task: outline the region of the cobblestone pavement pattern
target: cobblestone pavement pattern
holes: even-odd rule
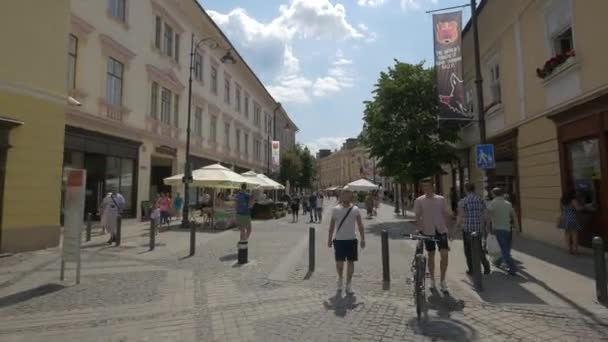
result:
[[[187,258],[189,233],[178,230],[161,232],[156,251],[147,252],[147,229],[144,223],[126,222],[122,247],[109,247],[104,243],[106,236],[96,235],[92,241],[84,245],[81,284],[73,285],[74,271],[71,264],[65,282],[59,282],[59,250],[53,249],[0,258],[0,341],[14,342],[57,341],[402,341],[608,341],[608,311],[600,307],[556,306],[541,302],[531,304],[488,301],[475,294],[465,282],[450,276],[451,295],[431,294],[429,298],[429,318],[423,323],[417,323],[412,298],[409,264],[413,254],[413,242],[402,239],[400,232],[413,230],[411,223],[392,214],[392,207],[383,205],[377,218],[366,220],[367,248],[361,252],[353,285],[355,293],[352,297],[336,293],[332,251],[326,247],[327,223],[309,225],[302,216],[297,224],[290,223],[288,218],[255,222],[249,249],[250,264],[239,267],[236,263],[237,231],[197,232],[197,254]],[[380,236],[381,229],[388,229],[390,237],[391,285],[382,283]],[[308,226],[316,227],[316,270],[308,275]],[[507,292],[509,283],[517,280],[498,274]],[[451,267],[463,267],[453,260]]]

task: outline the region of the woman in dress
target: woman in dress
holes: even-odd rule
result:
[[[558,224],[558,228],[565,230],[565,240],[570,254],[578,255],[578,234],[581,229],[582,231],[582,226],[578,218],[577,212],[583,209],[576,197],[576,193],[573,191],[570,191],[563,193],[560,204],[561,204],[561,212]]]

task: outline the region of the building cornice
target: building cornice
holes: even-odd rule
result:
[[[157,1],[152,0],[151,3],[154,12],[158,15],[164,20],[171,25],[172,28],[180,34],[184,32],[184,29],[179,23],[163,6],[156,2]]]
[[[95,29],[95,27],[82,18],[72,13],[70,19],[71,28],[71,32],[75,35],[81,40],[85,41],[88,37]]]
[[[106,34],[100,34],[99,37],[102,52],[104,55],[113,57],[125,64],[129,64],[130,62],[136,55],[135,53]]]
[[[185,85],[181,83],[175,73],[171,69],[164,71],[151,64],[146,64],[146,69],[148,76],[151,80],[155,80],[160,83],[164,86],[170,89],[175,93],[181,93],[185,89]]]

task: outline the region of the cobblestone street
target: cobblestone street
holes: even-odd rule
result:
[[[147,224],[126,221],[122,247],[107,247],[106,236],[97,236],[84,245],[81,283],[76,286],[73,265],[67,270],[65,282],[59,282],[59,251],[55,249],[16,255],[0,259],[0,341],[326,341],[608,341],[608,310],[593,303],[593,292],[584,294],[590,301],[562,305],[545,299],[534,301],[498,301],[495,292],[516,299],[520,296],[512,284],[527,283],[527,275],[515,280],[496,270],[482,295],[477,295],[461,277],[464,263],[457,239],[453,241],[449,278],[450,296],[433,294],[428,298],[430,310],[427,323],[417,324],[412,297],[412,286],[406,281],[410,275],[409,264],[413,254],[413,242],[402,239],[400,232],[414,229],[408,220],[395,217],[390,206],[383,205],[377,218],[366,220],[367,248],[361,252],[353,284],[354,296],[336,295],[332,251],[326,247],[327,223],[309,225],[302,216],[298,224],[289,223],[289,218],[255,222],[249,249],[250,264],[240,267],[236,264],[237,231],[197,232],[197,254],[187,258],[189,233],[179,230],[161,232],[156,250],[149,252],[147,246]],[[390,231],[391,286],[382,284],[380,233],[383,228]],[[316,227],[317,259],[315,273],[307,274],[308,226]]]

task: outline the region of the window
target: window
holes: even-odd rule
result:
[[[227,77],[225,75],[224,88],[224,99],[226,104],[230,104],[230,100],[231,96],[230,92],[231,90],[231,80]]]
[[[211,118],[210,129],[210,140],[212,144],[216,144],[217,142],[217,118],[216,116],[212,116]]]
[[[249,155],[249,149],[248,145],[249,139],[249,135],[248,133],[244,133],[243,139],[244,143],[244,154],[247,158]]]
[[[489,65],[489,79],[490,77],[489,83],[491,100],[491,104],[496,104],[501,103],[501,96],[500,73],[500,69],[499,65],[497,61],[492,61]]]
[[[548,52],[549,57],[565,53],[575,48],[574,43],[572,25],[572,0],[553,0],[545,2],[548,3],[544,9],[545,24]]]
[[[241,130],[237,128],[235,131],[235,145],[236,153],[239,154],[240,154],[241,150],[241,139],[240,141],[241,135]]]
[[[265,111],[264,113],[264,129],[267,129],[268,127],[268,115]]]
[[[172,95],[169,89],[163,87],[162,89],[161,98],[161,121],[165,124],[169,125],[171,122],[171,107]]]
[[[195,79],[199,81],[203,81],[203,56],[198,52],[196,52],[194,56],[194,71]]]
[[[108,103],[117,106],[122,105],[122,96],[123,64],[116,60],[110,57],[107,63],[107,75],[106,94],[106,98]]]
[[[202,108],[198,107],[197,106],[195,110],[194,123],[194,134],[199,137],[202,136],[202,118],[203,114],[202,112]]]
[[[110,12],[111,16],[123,22],[127,21],[126,20],[126,0],[110,0]]]
[[[159,87],[158,83],[154,82],[152,82],[151,89],[151,95],[150,112],[150,116],[154,118],[158,118],[158,97]]]
[[[217,95],[218,89],[218,71],[216,67],[212,65],[211,70],[211,76],[210,74],[211,80],[211,92]]]
[[[177,129],[179,126],[179,96],[178,94],[174,94],[174,112],[173,110],[174,116],[174,125]]]
[[[249,96],[247,95],[245,95],[244,102],[244,108],[245,116],[248,120],[249,116]]]
[[[572,29],[573,28],[569,27],[562,32],[562,33],[557,35],[553,40],[553,48],[555,54],[564,54],[570,51],[574,48],[573,39]]]
[[[260,106],[256,103],[254,103],[254,125],[258,126],[259,127],[261,123],[261,110]]]
[[[162,21],[160,17],[158,16],[156,16],[155,21],[155,47],[159,49],[160,51],[161,47],[162,27]]]
[[[236,110],[239,114],[241,111],[241,89],[239,85],[237,85],[235,90],[235,94]]]
[[[76,36],[70,34],[69,38],[68,57],[68,66],[67,83],[68,89],[76,89],[76,74],[77,56],[78,40]]]
[[[583,140],[570,143],[567,146],[570,165],[570,182],[577,194],[580,204],[597,208],[601,178],[601,169],[599,143],[598,138]]]
[[[228,149],[230,149],[230,125],[229,123],[225,123],[224,126],[224,146]]]
[[[174,54],[174,60],[177,62],[179,62],[179,48],[180,38],[179,34],[175,33]]]
[[[165,23],[164,28],[164,38],[163,47],[164,51],[162,52],[168,56],[173,56],[173,31],[172,27]]]

